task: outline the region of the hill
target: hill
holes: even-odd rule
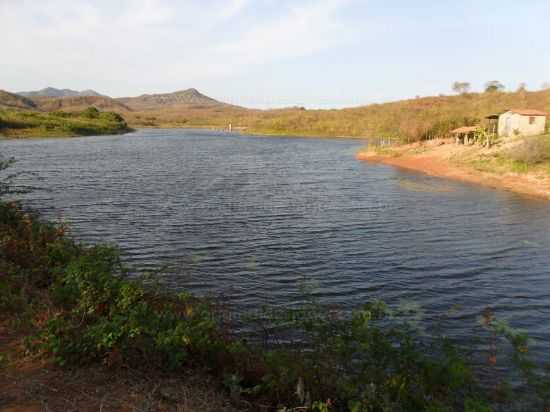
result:
[[[475,93],[447,96],[443,95],[411,99],[351,108],[327,110],[306,110],[301,107],[270,110],[249,109],[222,103],[201,94],[193,88],[187,91],[161,95],[146,95],[135,98],[116,99],[134,110],[126,116],[128,121],[133,126],[164,127],[208,127],[225,128],[231,123],[234,128],[260,134],[315,136],[384,137],[391,137],[409,141],[445,136],[451,130],[457,127],[481,123],[487,115],[502,112],[511,108],[526,108],[543,110],[550,113],[550,90],[531,92],[524,91],[511,93],[501,92]]]
[[[500,92],[418,98],[382,104],[376,104],[355,108],[335,110],[303,110],[293,109],[282,111],[263,111],[254,115],[232,119],[233,126],[243,126],[252,131],[263,133],[332,136],[377,137],[381,136],[399,138],[403,140],[415,140],[443,136],[456,127],[477,124],[490,114],[499,113],[511,108],[527,108],[538,109],[550,112],[550,91],[506,93]]]
[[[0,90],[0,108],[12,108],[33,110],[36,108],[36,104],[31,100],[22,96],[15,94],[2,90]]]
[[[185,90],[163,94],[146,94],[136,97],[117,98],[116,100],[126,105],[134,110],[155,110],[177,106],[197,106],[201,107],[226,106],[226,104],[218,101],[203,94],[193,88]]]
[[[98,135],[117,134],[126,133],[133,130],[128,127],[126,122],[119,114],[111,112],[101,112],[95,108],[91,107],[81,112],[64,112],[60,111],[49,113],[44,113],[35,111],[12,109],[0,109],[0,136],[11,137],[52,137]]]
[[[55,98],[43,97],[34,97],[32,100],[38,109],[47,112],[61,110],[73,112],[85,110],[87,108],[92,106],[104,111],[114,111],[120,113],[124,113],[130,111],[130,108],[114,99],[104,96],[74,96],[70,97]]]
[[[540,109],[550,113],[550,90],[532,92],[522,91],[510,93],[502,92],[471,93],[448,96],[443,95],[411,99],[352,108],[328,110],[309,110],[299,107],[271,110],[249,109],[224,103],[205,95],[193,88],[172,93],[158,94],[146,94],[136,97],[112,98],[104,96],[71,96],[58,98],[46,97],[34,97],[30,100],[10,94],[0,98],[0,105],[7,107],[30,108],[48,112],[60,110],[77,112],[92,106],[104,111],[111,111],[123,114],[131,126],[140,127],[204,127],[225,128],[230,124],[237,129],[259,134],[318,136],[342,136],[368,138],[377,137],[390,137],[408,141],[412,141],[444,136],[453,128],[481,123],[485,116],[512,108]]]
[[[16,94],[26,97],[30,98],[39,97],[53,97],[57,98],[64,97],[87,96],[102,96],[102,95],[93,90],[89,89],[82,91],[77,91],[70,89],[59,89],[51,87],[48,87],[37,91],[33,91],[19,92]]]
[[[228,106],[220,106],[198,110],[187,107],[174,107],[139,113],[132,113],[127,120],[132,124],[138,125],[146,119],[149,126],[198,126],[205,125],[225,128],[230,123],[235,127],[241,128],[254,133],[284,135],[370,137],[393,137],[408,141],[443,136],[456,127],[480,123],[486,115],[502,112],[511,108],[526,108],[543,110],[550,113],[550,90],[544,91],[507,93],[503,92],[473,93],[460,95],[425,97],[380,104],[374,104],[362,107],[330,110],[305,110],[301,108],[293,108],[273,110],[254,110]]]

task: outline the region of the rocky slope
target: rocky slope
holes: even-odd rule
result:
[[[70,89],[59,89],[51,87],[48,87],[37,91],[32,91],[20,92],[16,93],[21,96],[30,98],[41,97],[60,98],[65,97],[88,96],[103,96],[97,92],[93,90],[89,89],[82,91],[77,91]]]
[[[103,111],[113,111],[122,113],[130,111],[131,109],[122,103],[109,97],[101,96],[75,96],[71,97],[54,98],[44,97],[37,97],[32,99],[38,109],[47,112],[59,110],[70,111],[81,111],[91,106],[95,107]]]
[[[0,90],[0,108],[12,108],[32,110],[36,109],[36,104],[32,100],[25,97],[2,90]]]
[[[163,94],[146,94],[136,97],[117,98],[116,100],[126,105],[132,109],[141,111],[146,110],[154,110],[177,106],[202,106],[206,107],[219,106],[226,106],[226,104],[218,101],[203,94],[193,88],[185,90]]]

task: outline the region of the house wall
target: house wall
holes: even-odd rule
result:
[[[545,132],[546,118],[545,116],[534,116],[534,120],[533,124],[530,124],[530,116],[525,116],[511,112],[506,112],[499,117],[498,126],[498,135],[501,137],[512,137],[516,135],[514,131],[517,130],[521,136],[529,136],[542,134]]]

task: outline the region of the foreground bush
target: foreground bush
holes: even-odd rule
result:
[[[287,410],[394,411],[491,411],[490,404],[506,405],[505,381],[501,381],[491,391],[480,384],[460,351],[443,337],[424,341],[410,328],[402,325],[392,326],[391,312],[382,302],[371,302],[348,316],[335,317],[315,301],[309,301],[298,309],[262,317],[264,331],[277,329],[286,343],[261,345],[258,339],[249,342],[233,337],[220,321],[223,315],[209,302],[184,293],[177,296],[169,295],[152,286],[129,279],[116,249],[104,246],[85,247],[66,237],[64,228],[43,223],[14,204],[0,203],[0,311],[20,320],[19,325],[29,325],[36,331],[27,339],[30,348],[52,358],[60,365],[70,368],[99,361],[111,367],[154,368],[176,372],[184,368],[205,368],[217,377],[238,404],[254,410],[261,405]],[[494,334],[501,333],[509,338],[516,353],[516,359],[540,405],[548,388],[547,381],[530,364],[526,338],[499,322],[488,312],[485,317],[487,326]],[[491,351],[495,350],[496,339],[492,339]]]

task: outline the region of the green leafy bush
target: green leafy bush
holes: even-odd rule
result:
[[[100,116],[103,119],[109,122],[120,123],[125,123],[125,121],[123,117],[117,113],[113,112],[102,112]]]
[[[488,401],[493,395],[478,382],[465,354],[445,338],[435,336],[428,340],[423,339],[410,324],[398,322],[398,313],[379,301],[370,302],[348,316],[337,316],[311,298],[296,309],[279,312],[267,308],[257,322],[266,339],[262,345],[255,334],[247,341],[231,336],[218,320],[219,311],[207,301],[184,293],[175,296],[164,293],[158,288],[130,279],[116,248],[106,246],[84,247],[65,237],[65,228],[42,223],[36,217],[21,210],[16,204],[0,202],[0,306],[2,313],[25,313],[35,331],[29,347],[51,356],[60,365],[73,367],[94,362],[112,365],[178,370],[183,367],[207,368],[217,375],[236,400],[246,399],[248,403],[317,411],[461,411],[482,412],[492,410]],[[512,345],[519,370],[542,402],[547,402],[550,385],[547,377],[539,372],[530,358],[526,337],[488,314],[484,325],[492,332],[491,351],[496,348],[496,336],[505,336]],[[271,337],[280,338],[271,343]]]
[[[136,365],[145,361],[171,368],[179,367],[193,356],[192,360],[208,362],[209,353],[223,345],[207,306],[183,295],[177,298],[161,295],[156,296],[141,283],[124,279],[124,269],[120,264],[117,250],[103,245],[82,251],[54,276],[51,293],[55,305],[62,310],[49,320],[40,337],[42,348],[54,354],[58,363],[75,365],[102,359],[116,358],[125,363]]]
[[[89,119],[96,119],[100,117],[100,111],[95,107],[88,107],[87,109],[82,112],[82,116]]]

